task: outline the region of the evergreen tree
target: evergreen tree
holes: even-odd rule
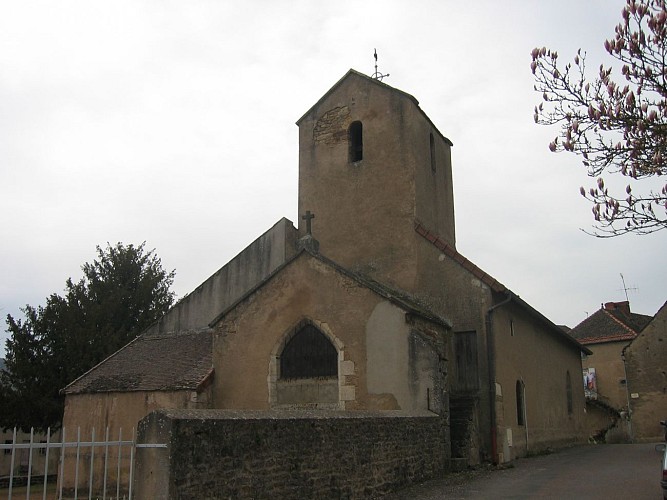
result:
[[[44,430],[48,427],[56,428],[60,425],[63,413],[64,396],[60,392],[64,387],[136,337],[169,309],[174,300],[174,293],[170,291],[175,272],[166,272],[154,250],[146,251],[143,243],[138,246],[118,244],[104,249],[97,247],[97,259],[82,266],[84,277],[77,282],[67,279],[64,296],[53,294],[47,298],[45,305],[36,308],[28,305],[23,309],[24,319],[16,319],[9,315],[6,320],[10,337],[6,343],[7,360],[5,370],[0,373],[0,427],[20,426],[26,430],[32,427]]]

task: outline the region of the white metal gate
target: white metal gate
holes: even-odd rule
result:
[[[29,500],[32,488],[42,489],[39,495],[43,499],[71,499],[86,498],[91,499],[131,499],[134,474],[134,462],[136,448],[166,448],[167,444],[154,444],[136,443],[134,428],[129,439],[123,439],[123,431],[119,429],[117,439],[110,438],[110,432],[107,428],[102,439],[97,438],[93,427],[89,440],[82,440],[80,427],[76,431],[76,439],[68,440],[67,430],[62,427],[60,440],[52,442],[50,429],[46,432],[46,440],[36,441],[34,428],[30,433],[30,439],[25,442],[18,442],[18,430],[14,428],[12,442],[0,443],[3,455],[10,454],[9,470],[0,470],[0,495],[6,491],[8,499],[23,497],[23,493],[15,493],[15,489],[25,487],[25,498]],[[54,472],[49,459],[54,452],[58,454],[57,464]],[[57,479],[54,491],[53,479]]]

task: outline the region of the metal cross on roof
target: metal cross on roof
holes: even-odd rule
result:
[[[315,219],[315,215],[313,214],[308,210],[307,210],[305,215],[301,217],[302,219],[306,221],[306,234],[308,235],[312,235],[312,224],[311,222],[314,217]]]
[[[371,77],[379,81],[383,81],[381,80],[385,77],[391,76],[387,73],[388,74],[383,74],[378,71],[378,67],[377,62],[378,58],[376,49],[374,49],[375,67],[375,71]]]

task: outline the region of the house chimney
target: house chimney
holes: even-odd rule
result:
[[[630,316],[630,310],[629,301],[624,301],[620,302],[609,302],[604,304],[605,310],[612,311],[617,310],[626,315]]]

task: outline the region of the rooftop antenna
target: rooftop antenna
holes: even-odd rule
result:
[[[635,287],[627,287],[625,282],[624,277],[622,273],[620,273],[620,276],[622,280],[623,286],[622,290],[625,292],[626,299],[629,303],[628,293],[626,293],[630,290],[635,291],[639,290]]]
[[[388,74],[390,73],[384,74],[380,73],[378,70],[377,59],[378,61],[377,51],[375,48],[374,51],[375,67],[375,71],[371,77],[377,80],[382,82],[383,78],[391,76]]]

